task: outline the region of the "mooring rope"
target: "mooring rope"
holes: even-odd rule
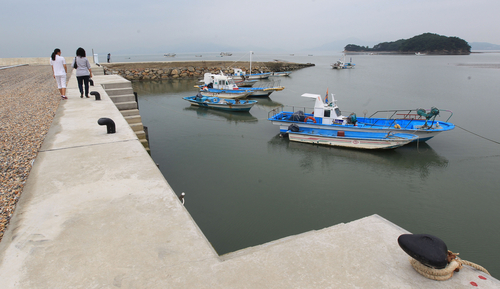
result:
[[[500,142],[487,138],[475,133],[464,128],[457,125],[454,125],[457,127],[465,131],[477,136],[487,140],[495,143],[500,144]]]
[[[464,265],[468,265],[489,275],[491,275],[485,268],[469,261],[463,260],[458,257],[459,253],[454,253],[448,250],[448,258],[449,262],[447,266],[443,269],[436,269],[429,267],[410,257],[409,258],[411,264],[414,269],[419,273],[425,277],[433,280],[442,281],[446,280],[452,277],[454,273],[459,271]]]

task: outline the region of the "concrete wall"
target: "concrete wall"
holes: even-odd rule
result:
[[[33,65],[50,65],[50,55],[46,56],[48,57],[42,57],[20,58],[0,58],[0,66],[10,66],[26,64]],[[67,64],[71,64],[73,61],[74,57],[64,57],[66,61]],[[92,64],[93,62],[93,58],[94,57],[91,56],[87,57]]]

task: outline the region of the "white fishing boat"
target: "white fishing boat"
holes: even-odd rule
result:
[[[168,53],[163,55],[165,56],[163,57],[174,57],[177,55],[174,53]]]
[[[247,73],[241,69],[237,68],[233,68],[234,72],[232,76],[236,80],[245,80],[245,79],[249,80],[253,80],[258,79],[256,80],[262,79],[266,79],[270,77],[272,73],[265,73],[263,72],[252,74],[252,57],[253,53],[254,52],[250,51],[249,74],[245,74]]]
[[[244,98],[251,95],[252,91],[243,90],[238,87],[232,77],[225,75],[221,73],[221,74],[204,73],[204,77],[203,84],[196,86],[200,88],[200,92],[203,96],[216,97],[235,99]]]
[[[216,89],[229,91],[229,95],[234,95],[235,92],[247,93],[247,96],[260,97],[268,97],[272,92],[276,91],[280,91],[284,89],[284,87],[279,85],[280,81],[275,81],[267,82],[265,86],[257,87],[239,87],[236,82],[231,76],[225,75],[221,72],[220,74],[205,73],[204,78],[204,84],[200,87],[204,90],[205,86],[208,89]],[[202,93],[207,94],[203,90]]]
[[[346,62],[345,59],[345,55],[344,53],[343,60],[340,60],[340,59],[336,62],[330,65],[334,69],[350,69],[354,68],[355,64],[353,62],[352,64],[352,59],[351,57],[350,62]]]
[[[228,52],[221,52],[220,55],[221,57],[226,56],[232,56],[232,53]]]
[[[291,141],[323,145],[335,146],[360,149],[393,149],[407,144],[418,139],[417,135],[412,134],[390,132],[386,133],[371,132],[361,131],[348,131],[302,127],[296,124],[292,124],[287,132],[288,136]]]
[[[388,110],[378,111],[367,117],[357,117],[355,113],[352,113],[348,116],[344,116],[337,105],[333,94],[331,94],[331,101],[328,100],[328,91],[324,101],[322,100],[321,95],[305,93],[301,96],[316,100],[312,113],[305,113],[301,110],[291,107],[291,109],[286,110],[282,107],[272,110],[269,114],[268,120],[275,125],[279,125],[281,133],[286,133],[290,124],[296,123],[301,127],[332,130],[355,131],[386,133],[392,131],[417,135],[419,141],[426,141],[442,132],[454,129],[454,124],[447,122],[453,114],[450,110],[438,110],[437,108],[425,109]],[[450,117],[442,119],[437,118],[441,116],[441,112],[445,112]]]
[[[244,71],[241,69],[237,68],[233,68],[234,73],[232,75],[233,78],[239,80],[237,79],[245,80],[243,79],[252,80],[268,79],[271,75],[271,73],[266,73],[262,72],[260,73],[248,74]],[[250,70],[251,72],[251,67]]]

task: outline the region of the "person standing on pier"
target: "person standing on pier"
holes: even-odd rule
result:
[[[86,98],[89,98],[89,81],[92,76],[91,67],[89,62],[86,57],[86,53],[84,49],[80,47],[76,52],[76,56],[73,62],[73,67],[76,68],[76,75],[81,98],[83,98],[84,91],[83,86],[85,87],[85,94]]]
[[[107,58],[107,62],[110,63],[111,56],[110,53],[108,53]]]
[[[67,67],[66,65],[65,58],[61,56],[61,50],[57,48],[56,48],[52,54],[51,56],[50,63],[52,67],[53,73],[53,75],[56,80],[61,96],[62,99],[68,99],[65,95],[66,89],[66,81]]]

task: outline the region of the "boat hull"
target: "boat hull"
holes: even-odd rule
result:
[[[322,124],[319,118],[316,123],[309,121],[305,122],[301,121],[293,121],[289,119],[293,112],[281,112],[268,119],[275,125],[279,125],[281,133],[286,133],[290,124],[297,124],[301,126],[299,127],[333,130],[358,131],[381,133],[386,133],[390,131],[396,131],[400,133],[414,134],[418,136],[418,141],[426,141],[432,138],[442,132],[454,129],[454,125],[452,123],[444,122],[434,122],[430,128],[422,128],[426,121],[422,120],[387,119],[371,118],[358,118],[358,122],[357,125],[347,124]],[[402,128],[394,128],[397,123]],[[311,116],[309,113],[304,116]]]
[[[417,139],[418,137],[412,134],[393,134],[358,132],[354,132],[317,129],[306,129],[302,128],[299,132],[288,131],[288,136],[291,141],[323,145],[335,146],[348,148],[363,149],[394,149],[407,144]]]
[[[251,95],[251,92],[243,91],[243,92],[223,91],[205,91],[203,90],[199,92],[204,96],[209,97],[217,97],[229,99],[240,99],[245,98],[250,95]]]
[[[233,75],[232,78],[236,81],[248,79],[246,80],[252,80],[267,79],[270,77],[271,73],[258,73],[260,74],[256,74],[238,75]]]

